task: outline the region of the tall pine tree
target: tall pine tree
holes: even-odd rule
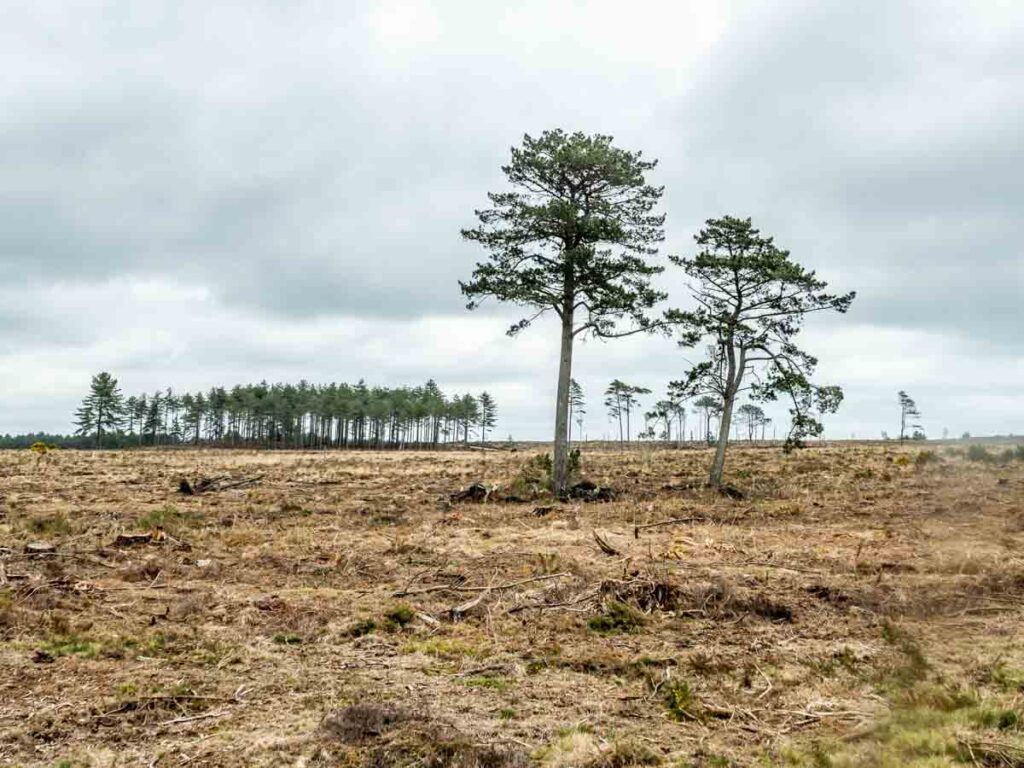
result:
[[[512,149],[511,162],[502,169],[513,190],[488,194],[492,208],[475,211],[480,225],[462,232],[465,239],[480,244],[489,254],[488,262],[478,263],[469,282],[459,283],[471,310],[488,297],[529,308],[529,314],[509,329],[512,336],[549,311],[558,316],[560,327],[560,359],[556,397],[552,489],[557,496],[565,493],[568,477],[568,418],[573,346],[576,336],[614,337],[651,329],[650,309],[665,296],[650,285],[652,277],[663,269],[650,262],[663,238],[664,215],[654,212],[663,189],[649,185],[644,177],[656,164],[642,159],[641,154],[614,147],[611,136],[545,131],[538,139],[525,135],[522,147]],[[618,322],[627,319],[632,327],[620,331]]]

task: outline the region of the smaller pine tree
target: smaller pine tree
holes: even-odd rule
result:
[[[582,429],[584,418],[586,412],[584,391],[580,384],[574,379],[571,379],[569,389],[569,414],[570,444],[572,437],[571,432],[573,421],[577,426],[577,440],[582,436]]]
[[[92,377],[89,394],[84,398],[75,418],[76,434],[82,436],[95,435],[95,446],[100,448],[104,434],[114,433],[121,429],[124,420],[125,400],[118,387],[118,382],[107,372],[102,372]]]
[[[494,427],[496,423],[496,405],[494,399],[488,392],[484,391],[480,395],[478,399],[479,411],[479,423],[481,431],[481,442],[486,442],[486,438],[487,430]]]
[[[156,445],[159,441],[159,435],[163,425],[162,414],[162,401],[160,392],[156,392],[150,399],[148,408],[144,422],[143,431],[150,436],[152,444]]]

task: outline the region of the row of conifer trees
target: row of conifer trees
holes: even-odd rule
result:
[[[486,439],[496,420],[496,403],[488,392],[447,396],[432,379],[418,387],[369,387],[365,383],[316,385],[303,381],[296,385],[259,383],[178,395],[172,389],[126,397],[119,390],[116,379],[104,372],[93,377],[89,393],[76,413],[76,435],[93,438],[93,445],[214,445],[243,447],[404,449],[437,447]]]

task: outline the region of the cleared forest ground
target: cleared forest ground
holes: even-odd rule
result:
[[[449,503],[448,494],[475,481],[507,485],[530,452],[310,453],[187,451],[0,453],[0,765],[197,765],[486,766],[1023,765],[1024,462],[969,462],[958,452],[880,445],[816,447],[786,457],[776,450],[735,448],[730,454],[729,475],[749,496],[727,499],[699,487],[709,457],[705,451],[587,451],[583,474],[618,493],[607,503]],[[190,496],[178,494],[179,480],[220,476],[232,482],[263,476],[253,484]],[[33,543],[53,544],[55,553],[25,551]],[[636,530],[639,526],[678,518],[688,521]]]

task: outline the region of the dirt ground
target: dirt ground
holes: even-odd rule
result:
[[[1024,459],[890,444],[817,446],[786,457],[774,448],[732,449],[727,472],[745,498],[722,497],[700,486],[710,454],[699,450],[584,451],[583,475],[617,494],[608,502],[505,501],[500,489],[483,503],[449,501],[448,494],[477,481],[507,488],[533,452],[327,453],[158,450],[127,452],[0,452],[0,764],[58,766],[591,766],[1024,766],[1024,649],[1021,626],[1024,579]],[[222,477],[221,488],[190,496],[178,493],[179,479]]]

